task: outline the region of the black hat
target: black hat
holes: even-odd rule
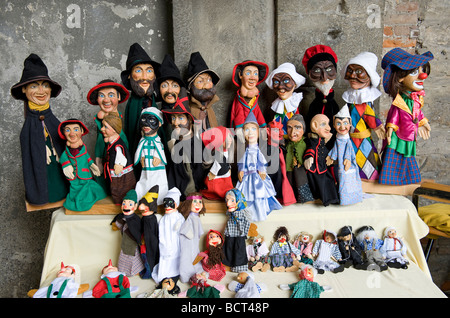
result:
[[[46,66],[40,57],[32,52],[25,60],[24,63],[24,67],[20,81],[14,85],[11,89],[11,95],[16,99],[27,101],[27,97],[22,91],[22,87],[30,83],[43,80],[49,82],[51,87],[51,97],[56,97],[61,93],[62,87],[56,82],[50,79],[48,75],[48,70]]]
[[[350,234],[352,234],[352,226],[348,225],[343,227],[339,230],[338,236],[346,236]]]
[[[189,89],[191,85],[197,76],[203,73],[207,72],[211,75],[214,86],[218,84],[220,80],[220,78],[216,72],[208,68],[207,64],[206,63],[199,52],[195,52],[191,54],[190,59],[188,65],[187,74],[188,80],[187,79],[188,86]]]
[[[160,76],[157,77],[155,82],[154,84],[154,88],[156,92],[159,92],[159,88],[161,83],[169,79],[172,79],[176,81],[181,87],[185,87],[185,83],[181,77],[180,72],[178,68],[169,54],[166,54],[161,64],[160,69]]]
[[[156,77],[158,77],[160,69],[160,64],[152,60],[145,51],[138,43],[135,43],[130,46],[128,55],[126,63],[126,70],[121,72],[121,77],[123,85],[129,90],[131,90],[131,84],[130,86],[129,76],[133,67],[138,64],[147,64],[147,63],[152,65],[155,71]]]
[[[105,79],[100,82],[89,91],[87,95],[87,100],[90,104],[94,105],[98,105],[97,98],[98,100],[98,93],[100,89],[111,87],[115,89],[119,92],[121,99],[120,97],[119,103],[125,102],[128,98],[129,96],[129,92],[124,86],[109,79]]]
[[[258,80],[257,85],[258,85],[265,80],[268,74],[269,68],[267,64],[266,63],[252,60],[247,60],[242,62],[235,65],[233,70],[232,77],[233,82],[236,86],[240,87],[241,85],[241,81],[239,77],[239,75],[243,70],[246,66],[252,65],[258,68]]]

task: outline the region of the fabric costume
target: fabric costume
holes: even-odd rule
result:
[[[277,241],[272,244],[269,256],[270,256],[273,268],[282,266],[286,268],[293,266],[293,253],[296,257],[300,255],[301,252],[290,242],[287,241],[283,242]]]
[[[76,282],[73,277],[58,277],[53,280],[49,286],[46,286],[39,289],[36,292],[33,296],[33,298],[74,298],[78,295],[78,291],[80,284]]]
[[[124,273],[118,272],[112,272],[101,276],[101,280],[95,285],[92,291],[92,296],[95,298],[131,298],[130,289],[130,283],[128,277],[126,277]]]
[[[360,246],[363,253],[363,264],[366,269],[370,270],[374,269],[378,269],[383,270],[387,268],[385,261],[384,261],[380,252],[380,248],[382,247],[383,241],[376,236],[373,227],[369,226],[363,226],[357,230],[356,235],[357,242]],[[364,238],[367,234],[368,238]]]
[[[407,268],[409,262],[406,258],[407,247],[405,243],[402,239],[398,237],[390,238],[388,235],[388,231],[395,228],[389,227],[385,230],[383,244],[380,249],[380,254],[385,258],[385,262],[389,265],[388,266],[396,263],[400,265],[399,267],[403,265],[403,268]]]
[[[312,265],[313,264],[313,260],[306,255],[308,255],[312,254],[313,243],[311,241],[307,242],[303,242],[300,240],[295,240],[293,244],[300,252],[301,260],[300,258],[299,262]]]
[[[252,270],[255,265],[260,262],[262,265],[269,264],[270,264],[269,250],[265,241],[262,242],[258,243],[253,242],[251,245],[247,245],[246,249],[248,261],[248,270]],[[255,260],[254,261],[250,261],[251,256],[255,258]],[[260,257],[257,261],[255,257]]]
[[[193,262],[199,253],[200,252],[199,247],[200,238],[204,233],[200,219],[200,217],[198,213],[191,212],[184,222],[181,226],[180,231],[180,281],[186,284],[193,275],[201,271],[202,267],[201,263],[193,264]]]
[[[307,279],[301,279],[299,282],[291,284],[288,285],[289,289],[293,291],[290,297],[291,298],[320,298],[321,293],[325,291],[323,287],[316,282],[311,281]]]
[[[196,277],[191,277],[191,287],[187,290],[186,295],[189,298],[220,298],[220,291],[216,288],[212,286],[211,286],[205,281],[200,281],[195,278]]]
[[[219,232],[215,230],[209,230],[209,231],[206,236],[206,243],[207,249],[204,251],[199,253],[199,256],[203,257],[201,261],[202,267],[209,275],[209,279],[216,281],[220,281],[225,277],[226,273],[225,267],[222,262],[214,264],[209,264],[209,246],[210,248],[209,239],[209,234],[212,232],[216,233],[221,239],[222,243],[222,250],[224,247],[224,239],[223,235]]]
[[[342,257],[337,243],[336,234],[327,230],[335,236],[335,240],[332,242],[326,242],[325,239],[316,240],[312,252],[313,255],[317,255],[313,263],[314,268],[319,270],[321,269],[327,271],[333,271],[337,269],[340,265],[338,262]],[[332,257],[336,260],[332,260],[331,258]]]
[[[346,265],[351,264],[357,267],[363,263],[361,246],[358,243],[352,232],[352,226],[345,226],[339,230],[338,237],[338,244],[342,259],[339,263]],[[346,236],[351,235],[350,240],[343,240],[339,239],[339,237]]]
[[[238,282],[235,284],[230,283],[228,288],[232,287],[232,291],[236,292],[235,297],[236,298],[259,298],[261,297],[260,293],[263,291],[263,287],[259,284],[255,282],[253,275],[252,276],[250,272],[247,278],[246,282],[243,284]]]

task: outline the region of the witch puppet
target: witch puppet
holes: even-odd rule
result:
[[[107,197],[105,190],[94,180],[93,176],[100,176],[100,170],[87,152],[87,148],[82,140],[82,136],[86,135],[89,131],[85,125],[78,119],[70,119],[60,123],[58,130],[61,139],[66,140],[66,147],[60,158],[60,162],[65,176],[70,183],[70,188],[65,201],[63,205],[67,210],[79,212],[90,210],[96,202]]]
[[[416,184],[421,182],[421,176],[419,167],[415,158],[417,135],[425,140],[429,138],[431,129],[428,120],[422,111],[424,103],[424,81],[430,73],[430,62],[434,57],[430,51],[420,55],[411,54],[399,48],[394,48],[383,56],[381,65],[384,71],[383,78],[383,87],[385,91],[393,100],[386,119],[386,144],[382,157],[382,167],[379,179],[379,184],[394,185]]]
[[[65,178],[58,160],[64,150],[65,143],[58,133],[59,120],[54,115],[50,106],[50,98],[56,98],[63,88],[49,77],[47,67],[39,56],[31,53],[25,60],[22,75],[20,81],[11,87],[11,94],[13,98],[24,101],[24,115],[25,119],[20,134],[20,142],[22,161],[23,178],[25,189],[25,197],[27,204],[44,207],[48,203],[55,203],[64,199],[68,193],[69,185]]]

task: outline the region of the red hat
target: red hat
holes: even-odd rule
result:
[[[209,234],[212,232],[220,236],[220,237],[222,241],[222,245],[224,242],[224,238],[222,234],[218,231],[216,230],[210,229],[207,234],[206,237],[206,245],[209,249]]]
[[[69,124],[79,124],[81,128],[82,127],[84,131],[82,135],[83,136],[89,133],[89,131],[87,127],[81,121],[77,119],[68,119],[68,120],[61,122],[58,127],[58,133],[61,138],[61,139],[66,140],[66,138],[63,132],[64,127]]]
[[[232,135],[232,132],[227,128],[223,126],[217,126],[219,127],[214,127],[209,129],[205,131],[201,134],[201,138],[205,146],[209,149],[218,149],[222,146],[226,139],[227,135]]]
[[[307,73],[308,73],[310,68],[316,63],[323,60],[327,60],[331,61],[334,65],[336,67],[338,60],[337,56],[333,50],[329,46],[323,45],[316,45],[307,49],[304,54],[302,61],[302,63]]]
[[[128,99],[130,94],[128,90],[122,85],[111,80],[107,79],[100,82],[95,86],[91,88],[87,95],[87,101],[92,105],[98,105],[98,102],[97,102],[99,90],[100,90],[104,88],[110,88],[110,87],[115,89],[119,92],[120,96],[119,104],[124,102]]]

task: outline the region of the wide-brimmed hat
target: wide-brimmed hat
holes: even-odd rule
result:
[[[430,51],[428,51],[420,55],[418,54],[411,54],[404,50],[400,48],[395,48],[385,54],[382,60],[381,65],[384,71],[383,78],[383,87],[386,93],[388,91],[389,81],[391,76],[392,70],[392,66],[394,65],[403,70],[412,70],[419,67],[424,65],[435,57],[433,55]]]
[[[233,69],[232,76],[232,80],[235,85],[239,87],[241,86],[241,79],[240,81],[239,75],[246,66],[252,65],[257,67],[258,69],[258,81],[256,85],[258,85],[263,82],[266,78],[268,74],[269,68],[267,64],[266,63],[252,60],[247,60],[242,62],[235,65]]]
[[[84,131],[82,135],[83,136],[89,133],[89,131],[87,127],[86,127],[84,123],[77,119],[68,119],[68,120],[61,122],[58,127],[58,133],[60,137],[64,140],[66,140],[66,138],[62,130],[63,130],[64,127],[69,124],[79,124],[81,128],[82,127]]]
[[[191,117],[194,122],[196,120],[195,119],[192,114],[191,111],[189,104],[189,100],[185,89],[182,89],[175,103],[172,108],[167,109],[163,109],[162,111],[166,116],[170,117],[170,115],[175,114],[187,114]],[[170,123],[170,118],[168,120]]]
[[[98,105],[97,98],[98,100],[98,92],[102,89],[111,87],[115,89],[119,92],[120,96],[119,104],[120,103],[122,103],[126,101],[129,97],[129,92],[124,86],[109,79],[105,79],[100,82],[89,91],[87,95],[87,101],[92,105]]]
[[[208,67],[208,66],[199,52],[195,52],[191,54],[190,59],[188,65],[187,74],[187,78],[188,89],[189,89],[193,81],[201,74],[206,72],[210,74],[212,78],[213,84],[216,85],[219,83],[220,79],[219,75],[214,71]]]
[[[307,73],[309,73],[310,68],[315,64],[320,61],[326,60],[331,61],[336,69],[338,60],[337,56],[333,50],[329,46],[323,45],[316,45],[311,47],[306,50],[302,59],[302,63]]]
[[[56,82],[50,79],[47,67],[39,56],[33,53],[25,59],[24,63],[24,67],[20,81],[11,87],[11,95],[16,99],[27,101],[27,97],[22,91],[22,87],[30,83],[38,81],[46,81],[50,83],[51,89],[51,97],[56,97],[61,93],[62,87]]]

